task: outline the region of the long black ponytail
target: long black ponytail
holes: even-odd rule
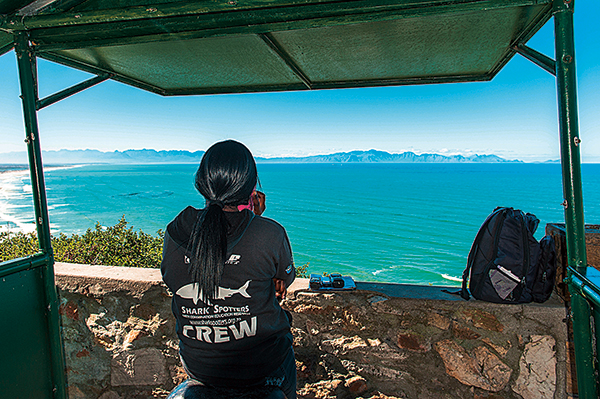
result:
[[[228,223],[223,208],[227,206],[235,206],[247,203],[257,183],[257,171],[254,159],[250,151],[242,144],[232,140],[215,143],[205,152],[195,176],[195,187],[206,200],[206,209],[200,215],[194,226],[190,242],[189,250],[191,254],[190,265],[190,273],[194,282],[199,284],[203,300],[211,300],[216,297],[226,260]]]

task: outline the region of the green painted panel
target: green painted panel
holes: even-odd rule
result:
[[[0,0],[0,14],[9,14],[16,10],[17,10],[32,2],[29,0]]]
[[[42,398],[52,398],[51,360],[49,350],[48,327],[46,323],[46,315],[43,294],[43,285],[41,267],[18,272],[0,277],[0,319],[2,323],[0,330],[0,374],[1,397],[19,399]]]
[[[6,53],[12,49],[13,47],[13,36],[9,34],[2,32],[0,32],[0,56]]]
[[[56,52],[57,54],[119,74],[140,82],[166,90],[223,87],[275,85],[303,83],[287,67],[283,61],[256,35],[236,35],[232,36],[169,42],[145,43],[122,46],[101,47],[77,50],[68,50]]]
[[[173,35],[163,37],[156,35],[111,39],[105,44],[78,44],[81,48],[41,51],[41,56],[79,68],[115,74],[114,80],[166,95],[285,90],[300,90],[312,88],[356,87],[398,84],[432,83],[458,81],[478,81],[491,79],[514,54],[512,45],[531,36],[549,16],[547,4],[515,7],[499,7],[486,10],[429,14],[424,12],[407,15],[388,13],[367,18],[361,15],[359,22],[351,23],[347,20],[325,21],[328,25],[312,24],[302,20],[290,21],[285,24],[254,24],[214,31],[220,19],[207,20],[206,31],[194,32],[200,37],[183,39]],[[57,31],[37,31],[32,34],[44,50],[44,37],[54,39],[60,31],[70,38],[75,31],[67,34],[64,26]],[[222,22],[237,24],[241,21],[226,18]],[[234,32],[253,29],[258,32],[243,34]]]
[[[213,1],[193,0],[187,1],[157,0],[147,3],[140,0],[46,0],[51,4],[40,13],[28,17],[8,16],[0,27],[11,30],[26,30],[38,56],[93,73],[110,73],[115,80],[164,95],[294,90],[491,80],[515,53],[513,46],[527,41],[551,16],[551,0],[332,0],[285,0]],[[1,4],[15,0],[0,0]]]
[[[278,32],[271,33],[278,44],[285,49],[312,82],[393,79],[463,76],[494,76],[497,66],[510,53],[510,46],[520,31],[535,18],[536,14],[527,10],[498,9],[485,12],[476,12],[428,17],[417,17],[350,25]],[[542,11],[540,6],[536,11]]]
[[[149,3],[153,7],[165,5],[175,5],[185,3],[178,0],[155,0],[151,2],[147,0],[87,0],[78,5],[71,10],[76,11],[105,10],[120,8],[128,8],[138,6],[149,7]],[[251,8],[280,6],[290,4],[316,3],[320,2],[331,1],[331,0],[252,0],[253,1],[236,2],[227,1],[217,2],[204,2],[199,7],[218,7],[222,9],[237,9],[242,8],[247,9]],[[435,0],[439,2],[444,0]]]

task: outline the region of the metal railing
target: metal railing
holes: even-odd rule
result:
[[[575,357],[579,395],[580,398],[600,398],[598,375],[598,345],[600,341],[600,287],[586,275],[569,266],[568,277],[564,280],[568,285],[571,298],[571,314],[575,344]],[[574,304],[578,305],[577,314],[573,309]]]

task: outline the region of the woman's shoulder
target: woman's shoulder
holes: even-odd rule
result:
[[[173,220],[170,224],[176,224],[189,223],[190,221],[195,222],[198,216],[204,209],[197,209],[192,206],[188,206],[179,213]]]
[[[192,218],[195,219],[198,215],[199,213],[203,211],[203,209],[198,209],[192,206],[188,206],[180,212],[177,216],[176,219],[182,218],[184,219],[188,219]]]
[[[285,234],[285,228],[279,223],[273,219],[262,216],[255,216],[253,222],[256,223],[257,228],[258,228],[276,233],[281,233]]]
[[[200,209],[197,209],[191,206],[188,206],[179,213],[167,226],[167,231],[171,237],[177,241],[185,241],[190,235],[192,231],[199,214],[204,210]]]

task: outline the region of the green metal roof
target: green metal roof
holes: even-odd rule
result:
[[[110,74],[112,79],[164,95],[196,94],[314,89],[491,80],[515,53],[513,46],[524,43],[552,16],[552,0],[444,0],[363,0],[341,1],[289,0],[150,1],[132,0],[0,0],[0,54],[11,49],[15,32],[26,31],[38,56],[96,74]]]

